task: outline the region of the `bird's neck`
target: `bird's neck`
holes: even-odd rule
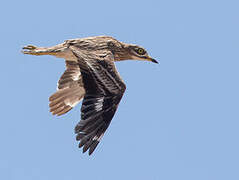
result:
[[[115,61],[120,61],[127,60],[131,59],[131,56],[130,56],[127,48],[120,48],[119,50],[114,52]]]

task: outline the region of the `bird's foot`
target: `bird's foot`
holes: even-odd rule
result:
[[[30,45],[23,47],[22,50],[23,48],[22,53],[27,54],[36,55],[40,55],[39,48],[35,46],[31,45]]]
[[[24,47],[22,48],[28,50],[33,50],[37,49],[37,47],[32,45],[29,45]]]
[[[26,54],[35,55],[55,55],[56,53],[55,51],[50,48],[38,47],[32,45],[28,45],[28,46],[23,47],[22,53]]]

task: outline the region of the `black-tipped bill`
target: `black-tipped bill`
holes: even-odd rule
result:
[[[154,59],[152,58],[148,59],[154,63],[159,63]]]

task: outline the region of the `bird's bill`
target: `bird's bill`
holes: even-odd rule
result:
[[[154,63],[158,63],[158,61],[157,61],[151,57],[150,56],[146,56],[145,55],[144,60],[150,61]]]
[[[149,56],[142,56],[144,57],[136,58],[135,59],[142,60],[151,61],[149,62],[157,63],[158,65],[158,61],[157,61],[151,57]]]
[[[155,63],[158,63],[158,61],[157,61],[151,57],[147,55],[145,56],[140,56],[142,57],[135,56],[131,56],[131,59],[135,60],[148,61]]]
[[[147,58],[147,59],[152,62],[155,63],[156,63],[159,64],[157,63],[159,62],[154,59],[150,57]]]

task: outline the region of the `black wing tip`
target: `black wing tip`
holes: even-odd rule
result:
[[[89,141],[85,143],[80,142],[78,147],[80,148],[84,147],[83,148],[82,152],[84,153],[88,150],[89,150],[88,153],[89,156],[93,154],[94,151],[99,143],[99,141],[95,140],[91,141]]]
[[[79,141],[78,147],[81,148],[83,147],[83,153],[85,153],[88,149],[89,151],[89,155],[91,155],[94,151],[96,148],[98,144],[100,139],[95,139],[87,137],[88,136],[84,133],[78,133],[76,137],[76,140]]]

